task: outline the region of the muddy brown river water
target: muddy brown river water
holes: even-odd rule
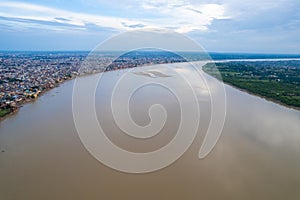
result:
[[[183,156],[170,166],[154,172],[142,174],[134,174],[119,172],[104,165],[93,157],[85,148],[80,140],[73,120],[72,107],[72,95],[74,79],[48,92],[34,102],[23,106],[17,114],[6,119],[0,123],[0,151],[0,179],[0,200],[50,200],[115,199],[141,199],[145,200],[164,199],[202,199],[206,200],[223,199],[260,199],[264,200],[287,199],[300,199],[300,112],[265,100],[238,90],[229,86],[225,86],[227,98],[227,111],[225,123],[220,139],[210,154],[201,160],[197,157],[209,119],[209,103],[202,94],[199,86],[199,99],[202,119],[198,135],[193,143]],[[96,94],[96,110],[97,116],[103,127],[109,133],[108,137],[117,145],[128,150],[138,152],[146,152],[160,148],[174,137],[173,133],[178,128],[180,111],[176,103],[176,99],[156,86],[149,86],[135,94],[130,105],[131,114],[136,123],[142,125],[149,123],[147,112],[148,107],[159,100],[163,104],[170,115],[161,133],[148,141],[133,139],[123,134],[116,126],[107,110],[109,103],[105,95],[111,90],[112,81],[121,75],[122,71],[106,72],[102,86]],[[132,80],[140,78],[149,79],[171,79],[173,75],[160,71],[160,66],[151,66],[140,69],[143,71],[131,74]],[[80,77],[88,81],[94,76]],[[175,68],[183,64],[173,64]]]

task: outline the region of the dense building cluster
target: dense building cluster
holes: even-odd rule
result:
[[[79,75],[135,67],[143,65],[178,62],[183,62],[184,60],[174,54],[167,52],[131,52],[114,59],[116,57],[111,53],[98,54],[95,56],[89,56],[90,62],[86,65],[84,61],[87,55],[87,52],[39,52],[30,53],[28,52],[0,53],[0,117],[17,110],[22,103],[30,101],[36,98],[41,94],[46,91],[57,86],[64,81],[71,79]]]
[[[132,51],[122,55],[116,59],[110,64],[106,67],[105,71],[116,70],[118,69],[131,68],[144,65],[158,64],[185,62],[186,60],[182,57],[181,56],[171,52],[155,51]]]
[[[3,109],[7,112],[17,110],[18,106],[22,103],[38,97],[43,92],[58,85],[60,83],[71,78],[76,76],[77,74],[78,67],[84,56],[80,55],[65,55],[57,53],[56,54],[46,53],[35,54],[25,53],[2,53],[0,56],[0,108],[4,113]]]

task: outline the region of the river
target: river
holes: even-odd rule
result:
[[[200,124],[201,128],[193,143],[183,156],[170,166],[154,172],[142,174],[130,174],[111,169],[97,160],[86,150],[77,133],[73,118],[72,107],[72,93],[75,80],[71,80],[46,93],[34,102],[24,105],[16,115],[10,116],[0,123],[0,200],[23,200],[84,199],[152,199],[252,199],[280,199],[300,199],[300,112],[268,101],[259,97],[240,91],[230,86],[225,86],[227,101],[227,112],[223,130],[218,142],[210,154],[203,159],[198,158],[199,148],[203,141],[203,134],[206,129],[210,115],[208,107],[209,103],[199,93],[202,120]],[[103,80],[104,85],[96,95],[96,106],[98,119],[102,122],[110,134],[109,138],[120,147],[137,152],[147,152],[161,147],[173,137],[174,130],[178,128],[179,118],[175,116],[179,111],[174,98],[165,98],[163,91],[153,86],[135,95],[132,117],[140,124],[145,124],[149,121],[145,108],[152,104],[154,100],[161,100],[167,111],[173,112],[172,117],[166,121],[162,136],[152,138],[150,143],[137,140],[130,141],[129,137],[122,135],[112,122],[111,116],[107,112],[108,105],[105,96],[111,89],[111,83],[121,75],[122,71],[107,72]],[[132,80],[143,77],[151,79],[156,74],[131,73]],[[158,66],[141,67],[141,70],[159,70]],[[88,82],[94,75],[79,78]],[[169,76],[158,76],[157,79],[170,78]],[[177,67],[185,64],[172,64]]]

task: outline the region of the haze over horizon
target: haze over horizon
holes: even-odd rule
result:
[[[93,49],[98,44],[116,34],[141,28],[166,28],[184,34],[197,42],[210,52],[234,52],[257,53],[277,53],[300,54],[300,10],[299,0],[281,0],[277,1],[269,0],[246,0],[241,2],[237,0],[205,0],[201,1],[189,0],[149,0],[143,1],[127,0],[121,1],[113,0],[109,1],[97,0],[76,0],[72,1],[56,0],[25,0],[21,1],[0,1],[0,50],[10,51],[15,50],[42,51],[65,50],[81,50],[88,51]]]

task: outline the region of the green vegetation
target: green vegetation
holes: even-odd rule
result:
[[[254,94],[257,94],[271,100],[280,102],[285,105],[300,108],[300,61],[271,61],[249,62],[244,62],[241,61],[237,62],[228,62],[212,64],[208,64],[203,67],[203,70],[207,73],[219,79],[221,77],[224,82],[239,88],[244,89]]]
[[[2,117],[11,112],[11,110],[9,109],[0,109],[0,117]]]

